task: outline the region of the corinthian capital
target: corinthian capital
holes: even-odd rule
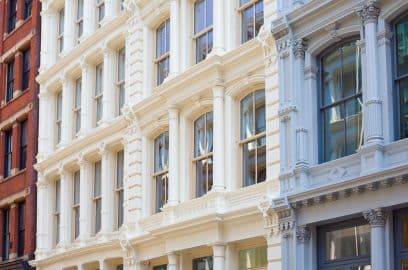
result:
[[[306,226],[298,226],[296,231],[296,235],[298,242],[302,243],[306,243],[310,241],[311,235],[311,231],[310,227]]]
[[[378,6],[378,0],[367,0],[362,6],[357,9],[357,13],[360,17],[362,21],[364,24],[372,22],[377,22],[377,20],[379,16],[380,10]]]
[[[364,218],[368,221],[371,226],[384,226],[388,215],[387,214],[382,208],[375,208],[377,209],[373,209],[363,212],[363,214]]]
[[[307,49],[307,45],[305,40],[301,38],[294,41],[293,46],[293,51],[296,58],[303,58],[305,57],[305,53]]]

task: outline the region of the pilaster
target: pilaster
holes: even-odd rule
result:
[[[93,176],[92,167],[89,161],[87,161],[83,155],[80,155],[77,160],[77,162],[80,167],[80,228],[80,233],[79,237],[80,241],[84,242],[91,236],[92,230],[92,182]]]
[[[79,133],[79,137],[83,136],[91,130],[93,122],[93,101],[92,97],[93,87],[93,83],[92,81],[94,73],[93,66],[89,63],[88,63],[86,59],[81,60],[82,77],[81,106],[81,129]]]
[[[60,78],[62,85],[62,126],[61,141],[58,145],[64,147],[71,142],[73,133],[72,119],[73,111],[74,86],[73,81],[65,74],[64,76]]]
[[[171,78],[177,75],[180,71],[180,35],[180,4],[179,0],[171,0],[170,3],[170,45],[171,43],[170,50],[170,70],[168,78]]]
[[[75,45],[75,23],[74,18],[76,18],[76,14],[73,12],[77,9],[75,9],[74,0],[65,0],[64,15],[64,31],[63,36],[64,34],[63,54],[65,54],[71,50]],[[86,2],[88,1],[83,1]]]
[[[214,39],[213,43],[214,41],[212,52],[211,51],[212,54],[221,55],[226,52],[225,51],[225,26],[226,24],[224,20],[225,18],[224,10],[225,2],[227,1],[221,0],[214,0],[213,3],[213,19]]]
[[[180,200],[179,191],[179,146],[179,109],[175,108],[170,108],[168,113],[169,115],[169,181],[168,186],[169,190],[167,206],[173,206],[178,204]]]
[[[64,248],[71,242],[72,238],[72,207],[73,195],[72,191],[73,183],[72,173],[65,170],[61,164],[58,172],[60,177],[61,185],[61,206],[60,213],[61,217],[60,226],[60,247]]]
[[[107,149],[106,145],[101,145],[99,149],[99,153],[102,159],[102,183],[101,190],[102,200],[101,221],[102,219],[101,233],[109,233],[113,231],[114,225],[114,215],[115,211],[114,204],[114,181],[115,177],[114,170],[115,166],[114,161],[114,156],[113,152]]]
[[[172,253],[167,254],[168,260],[167,270],[180,270],[180,255],[176,253],[172,252]]]
[[[12,128],[12,152],[11,175],[15,175],[20,169],[20,143],[21,143],[20,139],[21,135],[21,124],[18,122],[14,122]]]
[[[115,107],[117,98],[116,95],[115,76],[117,73],[116,67],[117,67],[115,59],[115,52],[110,48],[106,46],[103,50],[104,63],[103,80],[103,115],[102,122],[106,123],[113,119],[115,115]]]

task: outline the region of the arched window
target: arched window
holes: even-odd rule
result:
[[[397,91],[396,92],[398,107],[397,119],[398,127],[398,132],[397,137],[402,139],[408,137],[408,17],[405,17],[396,23],[395,28],[396,35],[395,42],[396,59],[394,61],[396,65],[395,70],[395,83]]]
[[[156,138],[154,142],[154,174],[156,190],[156,212],[160,212],[162,207],[166,204],[168,197],[168,165],[169,139],[169,135],[168,130]]]
[[[212,189],[213,181],[213,112],[208,112],[197,119],[194,123],[194,160],[196,172],[196,196],[199,197],[205,194]]]
[[[356,45],[356,41],[353,40],[331,50],[321,58],[321,69],[320,114],[322,127],[321,130],[321,161],[325,162],[349,155],[354,154],[361,144],[363,140],[362,119],[362,108],[361,79],[359,51]]]
[[[243,147],[243,185],[246,186],[252,185],[266,180],[266,128],[265,105],[265,94],[264,90],[258,90],[246,96],[241,102],[241,144]]]

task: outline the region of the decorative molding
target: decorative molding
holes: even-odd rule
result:
[[[299,58],[304,59],[306,50],[307,50],[307,43],[305,39],[301,38],[295,40],[292,45],[293,52],[296,58]]]
[[[371,226],[376,227],[380,227],[385,226],[385,225],[388,215],[386,211],[383,210],[385,209],[380,208],[376,208],[374,209],[368,210],[364,212],[363,213],[364,218],[368,221]]]
[[[309,242],[311,238],[311,230],[309,226],[297,226],[296,231],[296,237],[298,242],[304,244],[309,243]]]
[[[295,112],[297,112],[297,107],[294,105],[286,105],[288,106],[282,105],[280,110],[278,112],[279,118],[280,116],[280,121],[283,122],[289,121],[291,118],[291,114]]]
[[[372,23],[376,23],[378,19],[380,12],[378,0],[367,0],[363,5],[359,7],[356,11],[358,15],[361,19],[363,23],[363,24]]]
[[[271,74],[276,67],[276,60],[275,51],[276,53],[275,41],[269,28],[265,23],[261,28],[258,34],[257,39],[260,43],[263,49],[264,53],[265,70],[266,74]]]
[[[387,45],[391,43],[393,36],[393,32],[389,31],[390,30],[387,30],[377,33],[377,44],[378,46],[382,46],[387,44]]]

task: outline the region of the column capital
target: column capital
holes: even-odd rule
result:
[[[388,214],[384,209],[380,208],[376,208],[374,209],[368,210],[363,212],[363,215],[370,225],[374,227],[380,227],[385,226],[386,221],[388,216]]]
[[[304,59],[306,50],[307,50],[307,44],[305,40],[306,39],[301,38],[294,40],[292,47],[293,51],[293,52],[296,58],[300,58]]]
[[[105,43],[103,46],[102,50],[104,57],[109,57],[113,56],[114,52],[115,52],[109,45]]]
[[[91,65],[87,59],[85,58],[87,57],[82,57],[80,60],[80,66],[83,72],[84,70],[85,72],[89,70],[91,66]]]
[[[179,108],[178,108],[175,106],[171,106],[168,110],[169,117],[169,121],[171,119],[177,119],[179,115],[179,110],[180,112]]]
[[[58,166],[58,170],[57,168],[58,174],[61,178],[66,176],[67,172],[65,168],[64,164],[60,163]]]
[[[105,143],[101,143],[98,147],[98,151],[99,155],[104,156],[108,154],[110,152],[106,144]]]
[[[297,226],[296,231],[296,236],[299,243],[307,243],[310,241],[311,237],[311,230],[309,226]]]
[[[76,159],[76,162],[80,167],[85,166],[89,164],[89,161],[88,161],[83,153],[80,153]]]
[[[361,19],[363,23],[363,24],[372,23],[376,23],[379,16],[380,12],[378,1],[379,0],[368,0],[359,7],[358,7],[356,12]]]

